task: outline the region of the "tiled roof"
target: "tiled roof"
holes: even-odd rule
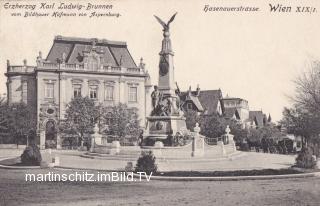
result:
[[[195,106],[199,112],[205,111],[204,110],[204,109],[202,105],[199,100],[198,96],[195,95],[195,92],[191,92],[191,94],[188,92],[181,92],[180,96],[179,96],[181,101],[185,102],[186,103],[191,101]]]
[[[198,98],[200,102],[207,114],[212,114],[217,112],[217,108],[220,101],[222,97],[222,93],[220,89],[218,90],[201,90]]]
[[[264,126],[264,125],[266,122],[266,115],[261,111],[249,111],[249,118],[250,120],[255,122],[258,127]]]
[[[92,47],[92,42],[95,41],[96,49],[98,52],[102,52],[102,64],[106,65],[115,66],[121,66],[129,68],[137,67],[127,48],[126,42],[111,41],[103,39],[94,39],[67,37],[57,36],[54,40],[53,45],[45,61],[56,63],[58,59],[61,59],[63,53],[67,54],[66,55],[66,63],[75,64],[82,63],[83,51],[90,51]]]

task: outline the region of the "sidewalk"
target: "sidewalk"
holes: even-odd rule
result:
[[[157,161],[159,171],[193,171],[191,170],[200,171],[222,171],[239,170],[262,169],[274,169],[287,168],[294,164],[295,160],[295,156],[272,154],[258,153],[248,152],[243,155],[236,158],[232,160],[230,159],[226,160],[214,161],[197,161],[196,159],[192,159],[187,161]],[[60,167],[77,168],[86,169],[109,170],[123,170],[128,162],[124,160],[113,160],[91,159],[80,157],[81,152],[74,153],[52,152],[60,157]],[[133,162],[133,166],[137,163]]]
[[[191,158],[185,161],[171,161],[165,160],[157,161],[159,171],[223,171],[240,170],[263,169],[274,169],[287,168],[294,164],[295,160],[295,156],[291,155],[285,155],[261,153],[249,152],[245,152],[244,154],[231,159],[227,159],[211,161],[210,160],[206,161],[194,159]],[[115,171],[118,170],[123,170],[127,164],[128,160],[116,160],[94,159],[83,158],[80,155],[86,152],[81,151],[59,150],[52,150],[50,155],[48,150],[41,150],[43,160],[50,162],[53,157],[59,157],[60,161],[60,167],[82,169],[105,170]],[[22,154],[23,150],[11,149],[0,149],[0,157],[16,157]],[[137,163],[133,161],[133,166]]]

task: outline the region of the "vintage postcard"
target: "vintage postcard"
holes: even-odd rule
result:
[[[191,0],[0,0],[0,206],[19,205],[71,205],[277,205],[320,205],[320,200],[320,74],[320,2],[316,0]]]

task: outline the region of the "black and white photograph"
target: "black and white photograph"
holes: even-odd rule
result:
[[[175,0],[0,0],[0,206],[110,206],[143,205],[265,206],[320,206],[320,2],[316,0],[193,0],[189,1]]]

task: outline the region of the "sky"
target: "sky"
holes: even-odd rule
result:
[[[6,78],[4,74],[6,70],[6,59],[10,60],[11,65],[22,65],[25,58],[29,65],[36,65],[36,57],[40,50],[45,58],[56,35],[90,38],[103,38],[111,40],[126,41],[130,52],[137,64],[142,56],[151,76],[153,84],[157,84],[159,56],[162,38],[162,28],[153,16],[155,14],[166,21],[177,11],[177,16],[170,26],[171,40],[174,53],[175,77],[181,89],[186,91],[191,85],[194,90],[199,83],[201,90],[221,89],[224,96],[239,97],[248,100],[250,110],[261,110],[268,115],[270,113],[274,121],[281,119],[283,107],[292,105],[287,96],[294,94],[294,87],[293,80],[300,74],[307,69],[311,61],[320,59],[320,3],[316,1],[256,1],[225,0],[205,1],[168,1],[144,0],[130,1],[126,0],[118,1],[89,1],[98,4],[113,4],[112,12],[121,14],[120,18],[110,17],[91,18],[69,17],[60,18],[42,17],[12,17],[9,10],[4,9],[4,5],[7,1],[1,1],[0,16],[0,93],[6,92]],[[203,12],[204,7],[208,4],[212,6],[259,6],[259,12]],[[269,2],[275,5],[279,2],[283,5],[292,6],[293,13],[270,13],[269,8]],[[294,7],[302,4],[316,7],[319,12],[302,14],[294,12]],[[72,1],[74,3],[88,3],[85,1]],[[31,0],[28,4],[40,4]],[[20,5],[25,2],[19,1]],[[66,3],[71,1],[60,1]]]

